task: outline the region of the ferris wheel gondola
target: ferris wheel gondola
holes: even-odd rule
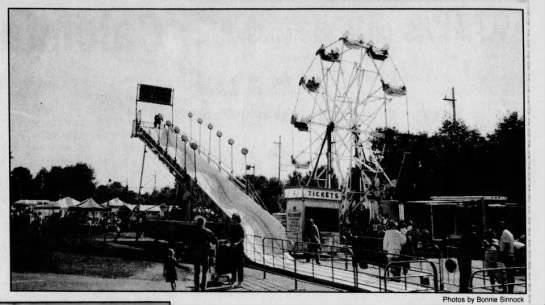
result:
[[[373,149],[370,140],[377,127],[388,126],[388,117],[387,105],[398,99],[406,99],[407,89],[393,61],[388,44],[378,49],[371,40],[367,42],[360,38],[351,40],[346,32],[342,37],[332,43],[319,46],[309,67],[300,78],[297,99],[291,119],[294,130],[294,153],[291,158],[295,169],[307,169],[312,167],[311,179],[306,183],[313,181],[320,187],[329,188],[336,187],[347,192],[366,194],[378,184],[382,183],[391,184],[390,180],[380,165],[381,154]],[[332,177],[337,177],[338,184],[333,186]]]

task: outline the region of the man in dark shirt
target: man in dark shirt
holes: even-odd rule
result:
[[[319,230],[317,226],[312,218],[308,219],[307,235],[306,239],[308,243],[308,252],[306,260],[308,262],[310,262],[311,257],[315,259],[316,264],[320,265],[320,256],[319,252],[321,248],[321,239]]]
[[[472,260],[478,257],[481,252],[481,241],[478,236],[477,232],[477,228],[475,225],[465,226],[465,231],[462,235],[458,249],[458,260],[460,276],[459,281],[459,292],[464,293],[470,292],[470,280],[472,269]]]
[[[159,113],[155,115],[154,120],[154,128],[160,128],[161,124],[161,123],[163,119],[162,115]]]
[[[230,242],[232,251],[232,255],[234,267],[232,274],[231,280],[231,284],[234,284],[236,279],[238,281],[237,287],[241,285],[243,280],[243,273],[244,257],[245,257],[243,244],[245,235],[244,230],[241,224],[241,217],[236,212],[232,216],[232,224],[230,238]]]
[[[206,276],[209,266],[209,256],[211,252],[211,244],[217,244],[217,238],[213,232],[205,227],[206,219],[200,216],[196,218],[197,226],[198,227],[193,236],[193,240],[192,244],[194,261],[194,283],[196,291],[205,291],[207,280]],[[199,286],[199,278],[202,269],[202,278]]]

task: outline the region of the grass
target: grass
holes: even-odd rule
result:
[[[146,249],[134,247],[121,247],[106,243],[100,238],[96,237],[74,238],[63,238],[59,239],[49,235],[37,236],[19,236],[19,238],[12,238],[11,249],[11,268],[13,272],[41,272],[60,273],[98,276],[108,278],[128,277],[140,270],[147,268],[154,262],[162,262],[163,245],[158,244],[154,245],[150,243]]]
[[[140,271],[150,267],[153,262],[137,260],[130,260],[122,258],[85,255],[57,252],[50,252],[49,255],[50,266],[53,267],[49,271],[54,273],[73,274],[89,276],[96,276],[104,278],[124,278],[132,276]]]

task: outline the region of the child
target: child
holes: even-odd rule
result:
[[[184,268],[177,261],[175,257],[175,252],[172,248],[168,248],[168,254],[164,264],[163,277],[164,275],[166,282],[170,282],[172,291],[176,291],[176,284],[177,276],[176,267]]]

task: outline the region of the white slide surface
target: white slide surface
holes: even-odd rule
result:
[[[242,225],[247,236],[251,235],[270,238],[286,240],[287,238],[285,229],[279,221],[259,205],[250,197],[233,183],[228,176],[219,170],[217,165],[208,161],[208,157],[201,153],[195,152],[196,160],[194,159],[194,151],[190,148],[188,143],[184,150],[184,142],[180,139],[179,135],[176,143],[176,134],[166,128],[157,129],[143,126],[142,129],[164,149],[168,146],[167,152],[173,159],[175,152],[177,163],[184,169],[184,157],[187,169],[185,170],[190,177],[195,178],[195,161],[196,161],[196,175],[197,183],[200,187],[223,212],[230,216],[234,213],[238,213],[242,219]],[[261,249],[249,249],[249,247],[245,247],[245,253],[250,253],[261,252]]]

